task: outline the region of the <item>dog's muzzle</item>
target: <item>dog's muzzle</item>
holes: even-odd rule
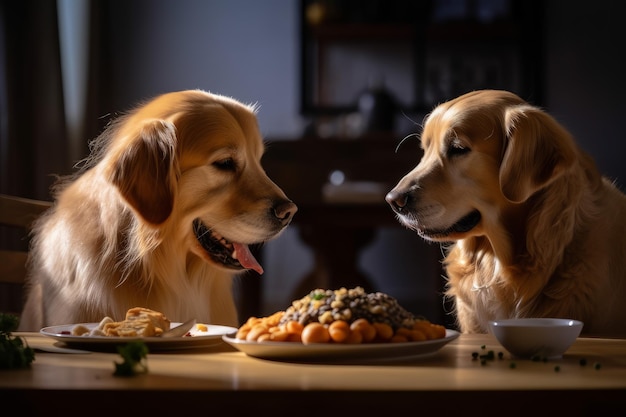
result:
[[[413,228],[422,236],[429,239],[444,239],[448,236],[455,234],[460,234],[468,232],[478,225],[483,217],[478,210],[473,210],[461,218],[449,227],[442,229],[431,229],[425,228],[421,225],[412,203],[413,199],[410,192],[399,192],[392,190],[386,195],[385,199],[397,215],[402,216],[403,222]]]

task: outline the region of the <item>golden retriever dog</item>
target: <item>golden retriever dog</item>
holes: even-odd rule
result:
[[[260,163],[265,147],[258,128],[255,106],[243,104],[233,99],[198,90],[188,90],[161,95],[117,119],[91,144],[92,151],[81,170],[74,175],[60,180],[54,188],[55,204],[35,225],[31,253],[30,278],[25,306],[20,321],[20,329],[37,330],[44,326],[99,321],[106,316],[123,321],[127,309],[139,306],[161,311],[174,323],[194,318],[199,322],[235,326],[239,324],[232,284],[239,272],[250,269],[262,274],[263,270],[249,249],[249,245],[262,243],[277,236],[291,221],[297,208],[267,176]]]
[[[505,91],[484,90],[471,92],[438,106],[426,117],[421,135],[422,160],[385,196],[401,223],[429,241],[441,242],[445,249],[446,295],[453,303],[459,330],[468,333],[488,333],[488,320],[533,317],[556,317],[576,319],[584,322],[583,334],[626,337],[626,196],[598,172],[592,159],[579,148],[568,131],[546,112]]]

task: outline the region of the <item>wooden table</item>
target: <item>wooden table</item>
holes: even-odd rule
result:
[[[58,413],[65,409],[99,415],[107,413],[131,415],[205,410],[207,415],[219,409],[226,410],[233,415],[391,415],[424,415],[431,412],[440,415],[497,415],[504,416],[553,412],[555,416],[586,415],[626,415],[626,340],[579,338],[562,359],[549,361],[513,360],[491,335],[462,335],[435,354],[410,360],[370,364],[316,364],[280,362],[251,358],[225,344],[205,349],[148,354],[148,374],[125,378],[113,376],[114,363],[122,360],[117,353],[66,354],[37,351],[31,369],[0,371],[0,397],[4,404],[18,403],[21,415],[35,415],[54,410]],[[44,349],[58,342],[34,333],[15,333],[25,338],[31,347]],[[492,349],[497,358],[484,363],[471,357],[473,352],[485,353]],[[588,365],[580,366],[580,359],[586,359]],[[497,357],[498,351],[504,353],[502,360]]]

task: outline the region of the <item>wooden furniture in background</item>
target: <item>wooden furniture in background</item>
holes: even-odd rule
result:
[[[374,288],[367,273],[361,270],[358,263],[361,252],[374,240],[379,228],[402,228],[384,198],[386,193],[419,162],[422,154],[418,138],[409,138],[397,149],[400,139],[384,135],[349,140],[339,139],[302,138],[298,140],[268,140],[262,164],[269,177],[284,190],[286,195],[299,206],[292,225],[298,228],[299,237],[312,251],[315,266],[304,276],[299,278],[291,299],[299,299],[315,288],[350,288],[360,285],[368,291],[380,291]],[[346,198],[330,199],[323,191],[329,182],[329,177],[333,171],[342,171],[347,182],[369,182],[380,185],[381,195],[370,194],[364,200],[355,195],[353,200]],[[431,260],[432,270],[425,266],[421,271],[432,285],[432,294],[439,294],[441,286],[440,252],[437,245],[424,244],[422,256]],[[433,317],[433,320],[443,321],[444,317]],[[260,286],[260,280],[256,280],[256,285]]]
[[[17,314],[21,311],[23,300],[23,294],[22,290],[26,275],[26,265],[28,254],[29,235],[31,226],[35,219],[51,206],[50,202],[0,194],[0,225],[3,235],[3,244],[0,250],[0,312]]]
[[[396,152],[398,141],[390,137],[382,136],[351,140],[307,138],[288,141],[269,141],[262,162],[269,177],[281,187],[289,198],[297,204],[298,210],[292,223],[298,227],[301,240],[312,249],[315,263],[314,269],[302,279],[293,296],[294,300],[300,298],[314,288],[338,288],[342,286],[349,288],[359,285],[369,291],[373,290],[366,275],[357,265],[359,252],[373,240],[376,230],[384,226],[396,227],[398,223],[391,209],[384,199],[385,195],[401,177],[412,169],[421,158],[418,140],[410,140]],[[345,182],[368,182],[382,185],[380,196],[369,196],[364,200],[357,198],[334,201],[324,194],[324,187],[330,185],[329,176],[339,170],[345,177]]]

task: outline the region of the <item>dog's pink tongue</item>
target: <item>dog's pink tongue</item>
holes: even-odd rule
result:
[[[264,271],[262,267],[258,262],[254,256],[250,251],[248,245],[244,244],[237,243],[233,243],[234,249],[234,254],[236,258],[241,264],[244,268],[251,269],[262,275]]]

